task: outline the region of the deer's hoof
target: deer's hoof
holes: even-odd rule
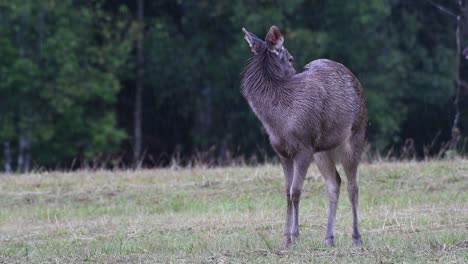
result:
[[[353,245],[356,247],[361,247],[362,245],[362,243],[361,236],[355,237],[353,235]]]
[[[293,246],[299,242],[299,235],[297,234],[296,234],[289,236],[285,236],[281,247],[282,250],[290,250]]]
[[[291,249],[292,245],[291,241],[289,240],[291,239],[284,239],[282,244],[281,246],[281,250],[283,251],[287,251]]]
[[[332,237],[326,237],[325,242],[326,245],[332,247],[336,246],[335,245],[335,240],[334,236],[330,236]]]

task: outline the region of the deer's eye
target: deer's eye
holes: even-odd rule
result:
[[[293,62],[293,58],[291,56],[289,59],[290,64],[291,63]]]

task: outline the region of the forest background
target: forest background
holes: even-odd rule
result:
[[[14,1],[0,0],[0,161],[4,171],[27,171],[31,169],[72,169],[93,166],[105,167],[154,166],[201,163],[209,165],[221,165],[236,162],[258,163],[274,157],[266,135],[240,93],[240,72],[251,54],[241,31],[242,26],[262,38],[272,24],[279,26],[285,37],[285,45],[295,58],[295,68],[300,71],[307,62],[319,58],[328,58],[343,63],[355,73],[364,86],[369,114],[367,157],[381,157],[413,159],[467,154],[468,105],[467,101],[468,61],[462,55],[463,47],[468,46],[468,2],[451,0],[374,0],[344,1],[340,0],[238,1],[211,0],[191,1],[70,0]]]

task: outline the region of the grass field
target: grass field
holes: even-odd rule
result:
[[[363,248],[353,248],[351,244],[351,212],[345,186],[343,186],[337,216],[337,246],[333,248],[325,247],[323,241],[325,231],[327,198],[324,183],[313,164],[309,170],[301,205],[301,241],[292,251],[280,251],[285,210],[285,198],[280,166],[240,167],[209,169],[169,169],[113,172],[107,171],[62,173],[56,172],[21,175],[0,175],[0,263],[266,263],[432,263],[468,263],[468,160],[413,163],[379,163],[363,165],[360,171],[360,213]]]

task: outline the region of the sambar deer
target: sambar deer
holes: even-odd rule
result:
[[[278,156],[284,172],[287,205],[283,247],[288,249],[299,239],[299,204],[304,181],[310,163],[313,159],[326,181],[329,203],[327,214],[328,218],[325,239],[325,243],[331,246],[335,245],[335,220],[341,182],[340,176],[336,168],[337,163],[342,163],[347,179],[347,186],[353,214],[353,245],[361,246],[361,237],[358,225],[358,194],[357,171],[365,143],[367,117],[366,102],[362,86],[352,72],[340,63],[325,59],[315,60],[306,65],[301,73],[297,73],[293,66],[293,58],[283,44],[285,40],[277,26],[272,26],[263,41],[244,28],[242,29],[253,54],[242,74],[241,92],[267,132],[271,144]]]

